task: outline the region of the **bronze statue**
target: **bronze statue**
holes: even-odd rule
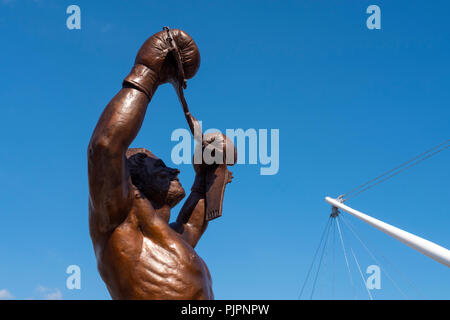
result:
[[[88,148],[89,202],[89,216],[90,232],[98,264],[98,269],[113,299],[213,299],[211,276],[205,263],[193,249],[208,226],[208,221],[221,215],[223,197],[225,186],[232,178],[226,163],[214,163],[209,165],[204,162],[194,165],[196,175],[191,192],[174,223],[169,224],[170,210],[184,198],[185,192],[178,179],[179,170],[167,167],[163,161],[144,148],[128,148],[140,129],[149,103],[158,86],[165,83],[173,83],[192,131],[197,121],[190,114],[182,94],[186,79],[193,78],[200,65],[199,50],[193,39],[183,31],[166,29],[155,34],[146,41],[138,52],[134,67],[123,83],[123,87],[105,108],[92,135]],[[213,142],[220,145],[223,157],[232,152],[232,157],[236,162],[236,149],[224,135],[218,133],[200,137],[199,148],[205,149]]]

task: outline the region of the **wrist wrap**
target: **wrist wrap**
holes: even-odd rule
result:
[[[124,79],[123,84],[124,86],[126,83],[130,84],[145,93],[150,99],[156,89],[158,76],[154,71],[147,67],[141,64],[135,64],[132,69],[128,76]]]

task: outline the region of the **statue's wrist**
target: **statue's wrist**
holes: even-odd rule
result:
[[[128,76],[123,80],[123,86],[130,85],[143,92],[147,95],[150,100],[158,86],[158,76],[156,72],[142,64],[135,64],[132,69]]]

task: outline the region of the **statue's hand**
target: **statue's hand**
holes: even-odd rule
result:
[[[235,147],[231,140],[221,133],[204,134],[202,142],[196,146],[197,159],[195,159],[196,155],[194,153],[194,168],[196,172],[196,180],[192,189],[203,193],[206,201],[205,214],[205,222],[222,216],[222,206],[226,183],[230,183],[233,177],[232,173],[228,170],[227,166],[236,164],[237,158],[237,152]],[[201,162],[199,152],[203,152],[201,156]]]
[[[135,60],[135,65],[131,73],[125,80],[143,89],[147,93],[152,91],[151,86],[162,84],[174,80],[177,74],[175,58],[170,54],[171,46],[169,41],[167,32],[164,30],[153,35],[145,41],[138,53]],[[198,48],[194,41],[188,34],[181,30],[177,29],[171,29],[171,33],[178,48],[181,56],[185,78],[192,78],[198,70],[200,63],[200,56]]]
[[[197,174],[205,172],[208,168],[220,165],[234,165],[237,160],[237,152],[233,142],[220,132],[215,133],[210,133],[203,136],[202,146],[200,150],[200,144],[197,144],[193,160],[194,168]]]

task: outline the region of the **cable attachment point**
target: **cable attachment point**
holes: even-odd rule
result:
[[[336,218],[340,213],[340,212],[337,207],[333,206],[332,207],[332,213],[330,215],[331,218]]]

